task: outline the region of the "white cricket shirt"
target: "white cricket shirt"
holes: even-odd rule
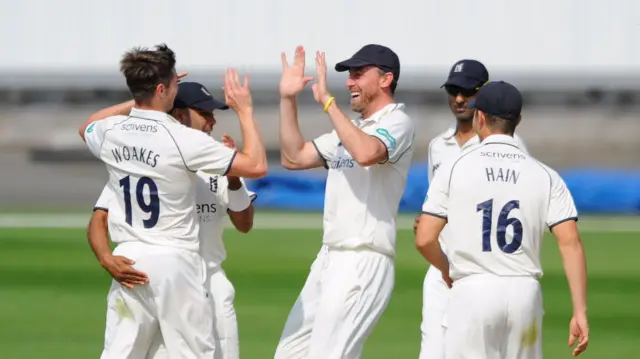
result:
[[[358,118],[353,123],[364,132],[381,140],[388,150],[388,161],[362,168],[343,146],[335,131],[318,137],[313,142],[328,171],[325,193],[324,216],[323,224],[324,230],[323,243],[329,247],[345,249],[368,248],[390,256],[395,256],[396,220],[399,203],[404,191],[407,177],[413,154],[414,124],[411,118],[405,113],[403,104],[390,104],[367,119]]]
[[[513,137],[504,135],[493,135],[488,137],[479,145],[465,151],[457,160],[446,163],[436,172],[423,206],[423,213],[447,219],[449,231],[444,239],[450,264],[450,276],[455,279],[474,274],[489,273],[501,276],[541,276],[540,249],[545,228],[570,220],[577,220],[577,211],[570,193],[561,177],[554,170],[539,162],[518,147],[518,143]]]
[[[229,200],[228,180],[226,176],[212,175],[202,172],[197,172],[197,185],[196,210],[200,225],[199,233],[200,243],[200,252],[204,259],[209,269],[214,269],[219,268],[226,258],[226,250],[223,241],[222,235],[228,215],[227,211]],[[243,180],[243,185],[238,191],[246,191],[253,202],[256,198],[256,194],[248,190]]]
[[[209,269],[215,269],[219,268],[226,258],[226,250],[223,241],[222,235],[224,230],[226,218],[228,214],[227,210],[229,201],[228,196],[228,180],[226,176],[212,175],[202,172],[197,172],[196,189],[197,196],[194,210],[198,218],[200,224],[199,229],[200,253],[205,261]],[[109,211],[110,203],[115,197],[108,184],[104,188],[94,207],[94,210],[100,210]],[[248,190],[242,179],[243,185],[239,190],[247,192],[252,202],[257,198],[256,194]]]
[[[479,136],[475,135],[466,142],[461,147],[455,137],[457,130],[455,127],[451,127],[430,141],[428,151],[428,178],[429,184],[431,184],[434,174],[442,164],[451,161],[455,161],[460,155],[464,151],[480,144]],[[439,238],[441,247],[446,254],[446,244],[444,239],[448,234],[448,224],[442,231]],[[528,153],[524,143],[518,135],[513,135],[517,145],[523,152]]]
[[[115,116],[89,124],[85,132],[85,141],[92,153],[106,164],[109,175],[108,185],[116,200],[112,201],[109,208],[109,225],[112,241],[119,243],[134,241],[180,248],[195,251],[199,249],[198,233],[199,227],[198,218],[193,210],[196,206],[196,171],[200,170],[215,174],[225,174],[229,169],[236,153],[202,132],[184,126],[172,117],[162,112],[133,108],[129,116]]]

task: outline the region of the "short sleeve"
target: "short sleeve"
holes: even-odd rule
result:
[[[335,157],[340,141],[336,131],[334,131],[322,135],[313,140],[312,142],[318,154],[323,160],[326,168],[327,168],[327,161],[331,160]]]
[[[426,214],[445,219],[449,218],[448,217],[449,185],[451,172],[451,166],[445,165],[444,167],[439,169],[435,174],[432,181],[429,185],[428,191],[423,203],[422,210],[423,214]]]
[[[252,204],[255,200],[256,200],[258,196],[257,193],[254,192],[250,190],[249,189],[246,184],[246,183],[243,178],[240,178],[241,181],[243,185],[243,189],[245,190],[251,201]]]
[[[367,133],[381,140],[387,149],[388,157],[388,161],[392,163],[398,162],[403,155],[412,145],[414,137],[414,126],[412,121],[403,111],[393,111],[382,117],[371,130],[367,130]]]
[[[231,168],[232,162],[238,152],[225,146],[208,135],[202,132],[184,126],[180,126],[172,129],[172,134],[188,169],[194,172],[201,171],[211,174],[225,175]]]
[[[105,135],[106,130],[109,124],[109,120],[101,120],[93,122],[86,127],[84,135],[84,139],[87,146],[93,155],[100,158],[100,153],[102,145],[104,141]]]
[[[563,179],[554,171],[548,168],[547,170],[551,177],[551,187],[549,203],[549,209],[548,207],[546,222],[550,229],[559,224],[569,220],[573,220],[577,221],[578,215],[573,198]]]
[[[108,212],[108,210],[110,206],[110,201],[114,198],[114,194],[110,186],[107,184],[103,189],[100,196],[97,201],[94,207],[94,211],[97,210],[102,210],[106,212]]]

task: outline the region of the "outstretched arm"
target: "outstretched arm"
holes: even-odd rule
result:
[[[320,167],[325,163],[320,155],[313,142],[305,141],[298,125],[296,97],[282,97],[280,101],[280,111],[279,132],[281,147],[281,163],[283,167],[293,170],[299,170]]]
[[[298,113],[296,97],[302,90],[306,84],[312,80],[312,77],[304,76],[305,64],[305,51],[302,46],[298,46],[295,51],[294,60],[290,66],[287,60],[285,53],[281,53],[282,69],[282,75],[279,86],[280,101],[279,133],[281,148],[281,160],[283,167],[294,170],[307,169],[322,166],[324,163],[323,159],[314,146],[313,142],[305,141],[298,124]]]

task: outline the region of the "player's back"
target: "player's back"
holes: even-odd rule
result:
[[[546,224],[552,181],[550,170],[517,147],[512,137],[503,135],[492,135],[480,145],[463,153],[447,170],[451,171],[449,182],[449,206],[448,225],[451,236],[447,238],[447,252],[451,265],[451,274],[454,279],[473,274],[488,273],[504,276],[541,276],[539,253],[543,234]]]
[[[198,223],[195,210],[195,170],[203,168],[196,158],[201,150],[202,156],[207,157],[206,150],[202,144],[213,141],[207,135],[184,126],[168,115],[159,112],[134,109],[130,116],[117,116],[93,123],[87,128],[85,138],[90,149],[106,164],[109,174],[109,185],[116,199],[110,207],[109,220],[109,229],[114,242],[140,241],[151,244],[169,246],[198,251]],[[229,164],[232,157],[223,152],[223,156]],[[91,132],[97,132],[93,137]]]

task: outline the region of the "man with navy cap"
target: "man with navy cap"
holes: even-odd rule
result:
[[[314,97],[335,129],[311,141],[305,141],[298,126],[296,96],[312,78],[304,75],[305,53],[301,45],[296,49],[293,64],[289,65],[282,53],[283,72],[280,84],[280,134],[282,165],[294,171],[324,166],[328,171],[325,194],[323,246],[310,271],[307,281],[288,318],[275,354],[275,359],[355,359],[360,357],[364,343],[389,302],[394,283],[394,266],[397,214],[399,202],[404,190],[413,152],[414,123],[404,111],[404,105],[393,101],[400,74],[399,57],[387,47],[371,43],[363,47],[350,58],[337,64],[336,71],[350,73],[345,83],[350,93],[350,108],[360,115],[353,120],[343,113],[328,89],[326,77],[327,68],[324,53],[316,52],[316,82],[313,86]]]
[[[444,281],[453,285],[446,314],[445,355],[447,359],[477,358],[502,359],[542,359],[541,333],[543,312],[541,288],[538,280],[542,275],[540,252],[544,231],[548,227],[557,239],[572,296],[573,316],[570,322],[569,345],[577,344],[573,351],[575,357],[587,348],[589,332],[586,313],[586,259],[576,224],[577,212],[570,192],[557,172],[533,158],[521,149],[513,136],[521,120],[522,96],[513,85],[501,81],[485,84],[468,106],[474,110],[473,127],[481,142],[461,154],[456,160],[445,163],[435,175],[424,202],[415,240],[420,253],[434,266],[440,270]],[[441,247],[439,235],[446,224],[449,231],[442,244],[446,245],[446,253]]]
[[[428,149],[428,179],[430,184],[439,167],[444,163],[458,157],[463,150],[478,145],[480,141],[472,126],[474,110],[468,105],[475,97],[478,91],[489,79],[488,69],[481,62],[471,59],[458,60],[451,68],[448,77],[442,86],[447,94],[449,107],[456,119],[456,124],[434,138],[430,141]],[[422,336],[421,343],[420,359],[444,359],[444,338],[445,328],[441,322],[448,302],[449,290],[436,267],[431,266],[426,273],[423,288],[423,303],[421,329]],[[515,136],[516,144],[526,153],[526,149],[519,137]],[[449,228],[445,228],[441,235],[441,243],[447,235]],[[415,217],[414,230],[417,226],[421,215]]]
[[[238,232],[247,233],[252,229],[254,214],[253,200],[258,196],[247,189],[242,179],[235,176],[222,176],[198,171],[196,185],[196,211],[199,222],[198,234],[201,254],[207,266],[206,289],[211,295],[214,323],[215,352],[214,359],[239,359],[238,327],[234,303],[235,292],[222,267],[226,254],[222,236],[227,215]],[[132,268],[133,261],[125,257],[112,255],[109,245],[107,223],[110,201],[115,198],[107,185],[94,207],[94,211],[89,224],[89,241],[92,249],[102,265],[118,283],[130,289],[147,281],[146,274]],[[171,115],[182,124],[209,134],[215,124],[214,111],[230,109],[228,105],[217,100],[211,95],[204,85],[194,82],[184,82],[179,84]],[[154,336],[146,359],[161,359],[170,358],[162,334]],[[134,103],[125,103],[109,108],[127,115]],[[221,140],[227,147],[236,148],[233,139],[225,134]]]

